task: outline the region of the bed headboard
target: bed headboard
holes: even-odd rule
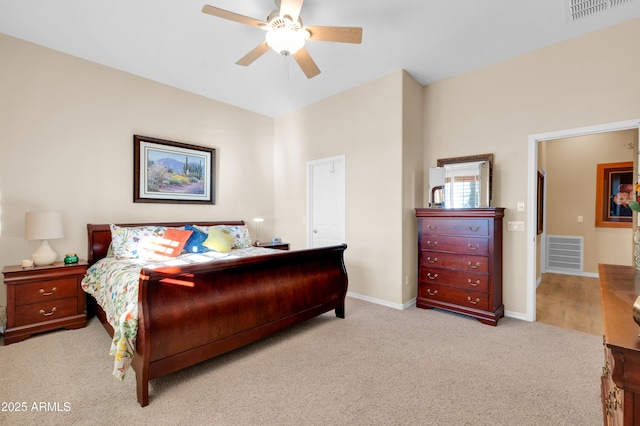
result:
[[[108,251],[109,246],[111,242],[111,235],[110,224],[87,224],[88,236],[88,263],[91,265],[100,259],[105,257]],[[213,221],[185,222],[144,223],[115,224],[118,226],[123,227],[156,226],[175,227],[180,227],[188,224],[191,225],[212,226],[217,225],[245,225],[245,221]]]

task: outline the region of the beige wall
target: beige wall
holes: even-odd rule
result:
[[[86,223],[99,223],[165,220],[171,221],[243,219],[248,222],[257,215],[265,218],[263,236],[272,234],[274,218],[273,157],[273,119],[230,106],[12,38],[0,34],[0,169],[0,266],[18,264],[35,250],[37,243],[24,241],[24,213],[36,210],[56,210],[62,212],[65,237],[50,243],[62,259],[65,252],[76,252],[85,258],[87,249]],[[216,148],[218,157],[217,205],[133,204],[133,133]],[[6,305],[6,291],[3,283],[0,287],[0,305]]]
[[[597,274],[597,264],[602,263],[630,265],[632,261],[631,228],[595,227],[596,179],[597,164],[628,161],[633,163],[637,144],[637,130],[626,130],[541,142],[540,148],[544,147],[544,160],[547,184],[547,219],[546,230],[548,235],[584,236],[584,272]],[[577,221],[577,216],[583,216],[583,223]]]
[[[52,243],[59,253],[73,251],[86,255],[86,222],[224,219],[264,217],[263,239],[275,233],[296,248],[306,247],[306,161],[345,153],[347,186],[347,263],[351,291],[373,300],[399,305],[415,297],[415,219],[412,208],[425,206],[423,168],[434,166],[438,158],[494,152],[494,205],[506,207],[506,221],[526,221],[526,212],[516,212],[516,202],[527,200],[527,147],[528,135],[640,118],[640,52],[635,45],[640,36],[639,19],[421,88],[402,70],[274,120],[1,35],[0,100],[0,258],[2,265],[15,264],[35,250],[36,243],[23,241],[24,211],[42,209],[60,210],[64,215],[65,238]],[[214,206],[132,204],[132,137],[134,133],[218,148],[218,203]],[[526,311],[527,253],[526,232],[504,232],[504,301],[507,312],[520,315]],[[6,303],[5,292],[0,289],[0,305]],[[410,286],[403,285],[408,274]],[[423,147],[415,143],[423,137]]]
[[[405,244],[415,247],[415,233],[409,242],[404,242],[403,222],[409,218],[409,205],[415,207],[415,176],[420,175],[421,160],[414,158],[421,154],[420,100],[422,88],[402,70],[276,119],[275,145],[276,231],[292,243],[295,248],[306,247],[306,165],[308,161],[344,154],[346,158],[346,240],[348,246],[345,257],[349,278],[349,291],[377,301],[400,305],[404,302],[403,288],[406,273],[415,276],[415,262],[404,264],[402,251],[397,249]],[[407,180],[403,180],[403,162],[407,163]],[[403,117],[405,107],[416,110]],[[405,139],[413,148],[404,149]],[[416,250],[409,248],[411,257],[415,257]],[[413,285],[415,294],[415,283],[410,280],[409,287]]]
[[[636,45],[640,37],[639,19],[530,53],[425,87],[424,92],[425,130],[424,167],[434,166],[438,158],[486,153],[495,153],[493,205],[507,207],[505,221],[524,221],[526,226],[536,226],[527,222],[526,212],[516,212],[516,202],[527,200],[528,165],[527,152],[529,135],[640,118],[640,80],[637,73],[640,68],[640,53]],[[526,232],[504,232],[503,287],[505,309],[516,314],[526,313],[527,253]]]

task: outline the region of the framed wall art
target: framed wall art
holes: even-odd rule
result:
[[[177,203],[200,204],[215,204],[216,175],[215,171],[216,157],[216,149],[142,136],[134,134],[134,203]]]
[[[621,162],[617,163],[597,164],[596,192],[596,227],[607,227],[632,228],[632,211],[628,205],[628,201],[635,199],[633,162]]]

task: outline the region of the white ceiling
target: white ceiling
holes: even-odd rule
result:
[[[305,46],[322,72],[309,81],[293,60],[269,51],[247,68],[234,63],[263,40],[264,31],[202,13],[202,6],[206,4],[262,20],[275,8],[274,0],[0,0],[0,32],[120,70],[262,114],[275,117],[404,68],[422,85],[431,83],[625,21],[640,17],[640,1],[633,0],[592,16],[571,22],[567,17],[565,0],[305,0],[300,15],[306,25],[363,27],[363,41],[361,45],[310,41]]]

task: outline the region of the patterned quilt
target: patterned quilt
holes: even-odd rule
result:
[[[174,266],[208,262],[223,259],[228,259],[276,253],[281,251],[259,247],[250,247],[233,250],[229,253],[220,253],[213,251],[200,254],[184,254],[178,257],[163,261],[153,261],[134,259],[119,260],[114,257],[107,257],[100,260],[90,267],[82,282],[82,287],[88,294],[92,295],[105,312],[108,321],[114,330],[114,334],[109,354],[115,356],[113,375],[123,380],[134,356],[138,325],[138,287],[140,272],[143,267],[149,269],[165,266]]]

